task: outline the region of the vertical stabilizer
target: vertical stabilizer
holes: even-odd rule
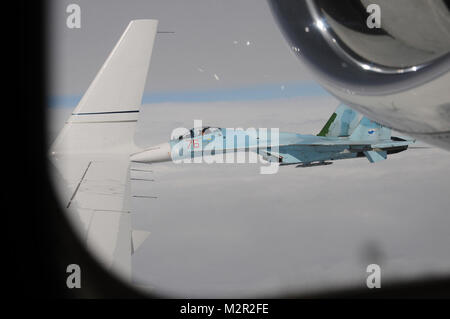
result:
[[[350,137],[351,140],[360,140],[364,141],[381,140],[387,140],[391,138],[391,129],[383,126],[382,125],[367,118],[363,117],[359,124]]]
[[[350,136],[358,124],[362,117],[362,116],[359,112],[355,111],[344,104],[340,104],[319,133],[318,136],[331,137],[346,137]]]

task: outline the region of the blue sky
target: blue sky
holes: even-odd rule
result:
[[[283,98],[292,98],[306,96],[311,97],[325,96],[329,94],[321,87],[317,84],[312,82],[292,82],[287,84],[279,83],[272,83],[241,87],[231,88],[200,90],[166,91],[145,93],[143,99],[143,104],[147,104],[169,102],[185,102],[183,103],[198,102],[241,101],[252,101],[271,100]],[[49,100],[49,106],[64,107],[75,107],[81,99],[82,94],[76,95],[52,96]]]

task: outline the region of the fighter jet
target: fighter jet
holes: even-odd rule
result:
[[[207,126],[190,129],[187,133],[171,139],[168,143],[163,143],[131,155],[130,160],[136,162],[154,162],[191,160],[195,158],[241,151],[254,152],[261,155],[263,159],[269,162],[276,162],[282,165],[297,164],[302,167],[331,164],[331,160],[350,159],[360,157],[365,157],[372,163],[385,160],[388,154],[393,154],[406,150],[415,140],[406,138],[391,136],[391,129],[383,126],[369,119],[346,105],[340,104],[320,132],[316,135],[307,135],[269,130],[253,129],[244,130],[240,129],[228,129]]]

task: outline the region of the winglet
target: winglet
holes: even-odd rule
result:
[[[122,112],[139,110],[141,103],[149,65],[158,24],[158,20],[133,20],[129,24],[86,92],[73,113],[76,114],[111,112]]]
[[[158,20],[133,20],[129,24],[92,82],[86,92],[68,120],[66,125],[55,141],[52,147],[52,154],[77,153],[98,153],[105,154],[122,152],[129,154],[137,150],[133,141],[135,126],[139,113],[158,24]],[[80,127],[79,123],[86,124]]]

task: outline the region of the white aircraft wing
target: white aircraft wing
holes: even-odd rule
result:
[[[132,234],[129,204],[129,155],[140,150],[134,145],[134,132],[138,117],[157,27],[157,20],[133,20],[128,26],[67,122],[51,148],[51,161],[55,167],[55,185],[60,195],[61,203],[67,210],[68,215],[80,237],[100,263],[125,279],[130,278],[132,250],[137,248],[137,244],[143,241],[144,235],[140,231]],[[137,242],[133,245],[132,238],[136,238]]]

